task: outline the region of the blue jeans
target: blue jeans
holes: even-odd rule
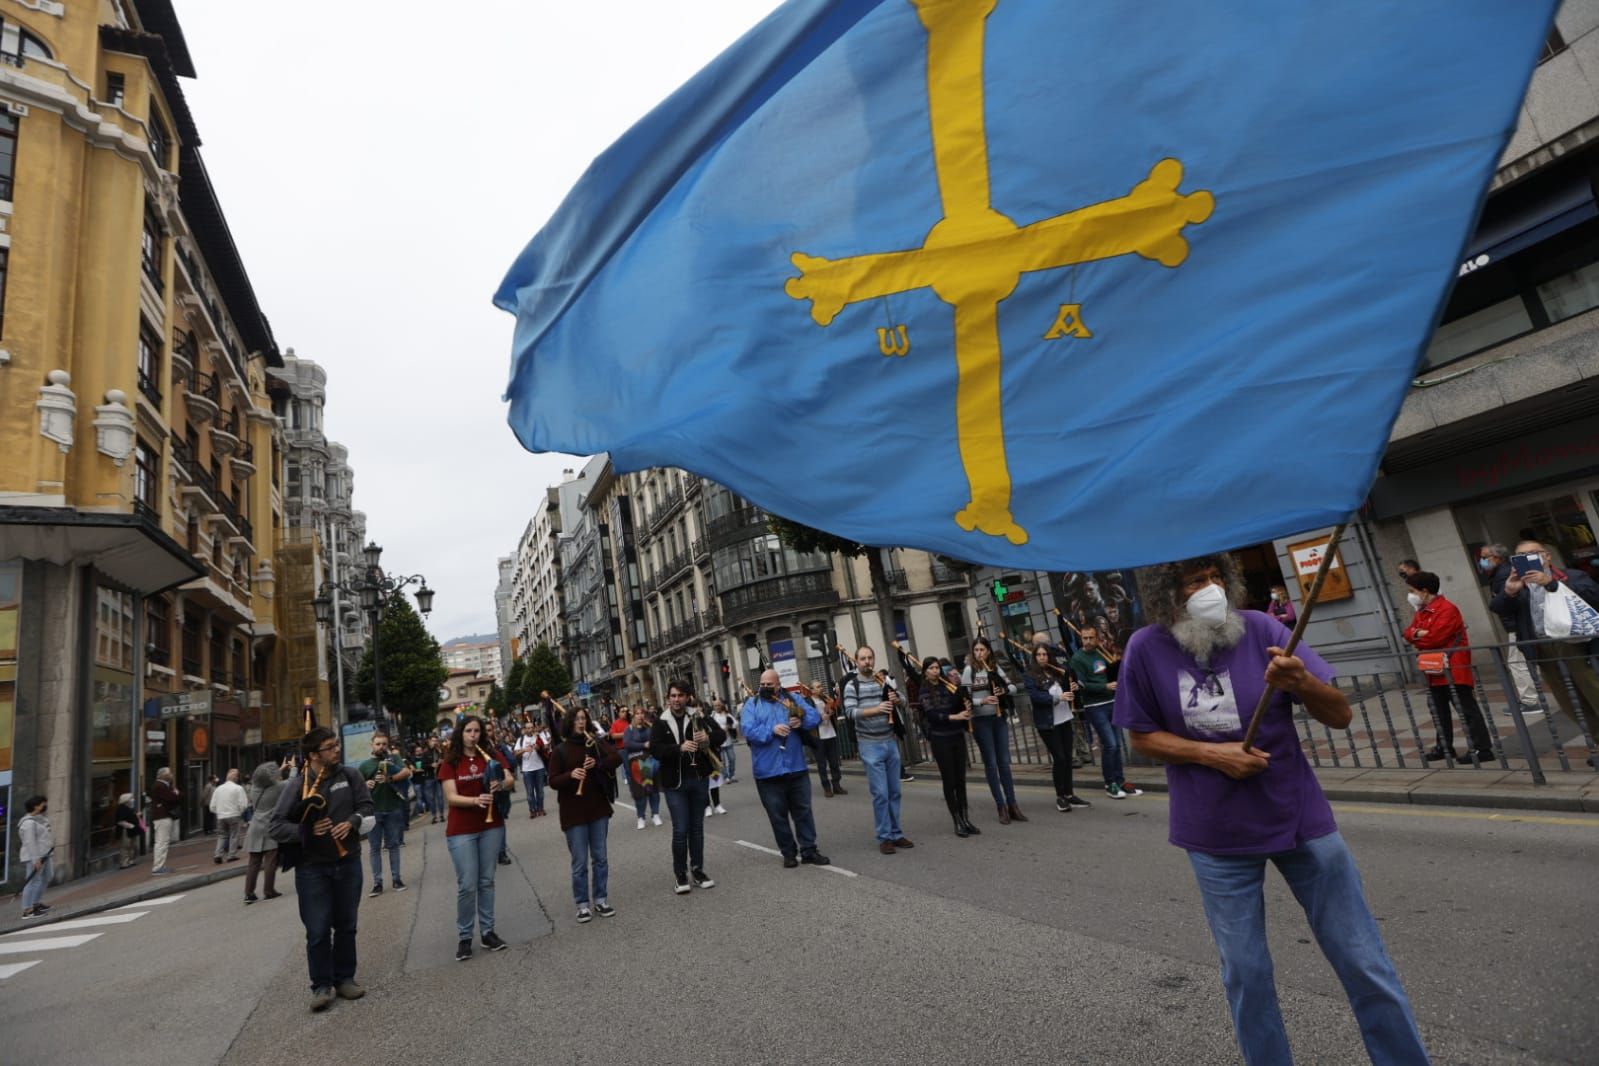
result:
[[[46,857],[43,861],[42,867],[28,880],[21,894],[21,903],[24,911],[31,909],[39,903],[52,875],[52,858]]]
[[[974,717],[972,724],[973,731],[979,750],[986,780],[996,806],[1016,805],[1016,798],[1011,771],[1008,737],[1008,726],[1005,720],[997,716]]]
[[[1119,784],[1123,778],[1123,766],[1118,733],[1112,722],[1113,702],[1084,707],[1082,715],[1098,736],[1101,748],[1101,768],[1105,784]]]
[[[1250,1066],[1277,1066],[1291,1062],[1291,1053],[1279,1006],[1266,934],[1263,886],[1267,859],[1277,866],[1305,913],[1318,943],[1348,995],[1370,1059],[1374,1064],[1427,1064],[1428,1058],[1403,988],[1364,897],[1356,864],[1341,835],[1336,832],[1300,844],[1292,851],[1270,855],[1219,856],[1189,851],[1189,856],[1202,896],[1205,914],[1221,958],[1223,980],[1242,1056]]]
[[[704,812],[709,803],[709,788],[707,779],[696,777],[684,782],[681,788],[666,790],[665,795],[672,823],[672,853],[674,874],[679,877],[686,877],[690,868],[702,869],[704,865]]]
[[[757,791],[770,821],[776,843],[785,859],[794,857],[797,851],[800,855],[809,856],[817,853],[816,833],[811,806],[810,784],[808,770],[773,777],[756,779]]]
[[[400,859],[399,848],[407,819],[405,810],[374,810],[375,826],[369,838],[371,871],[374,884],[382,884],[382,852],[387,847],[391,880],[400,880]]]
[[[330,863],[297,864],[294,871],[299,914],[306,931],[306,948],[311,989],[334,987],[355,977],[357,962],[356,940],[358,907],[364,879],[358,853],[353,852],[344,859]]]
[[[478,833],[447,836],[447,847],[455,870],[457,883],[457,923],[458,939],[468,940],[472,938],[475,914],[480,934],[485,935],[494,930],[494,884],[497,859],[506,834],[502,824]]]
[[[590,867],[592,863],[592,900],[603,902],[607,900],[608,877],[607,844],[609,817],[600,819],[564,830],[571,857],[571,871],[574,902],[580,907],[586,906],[591,902],[590,889]]]
[[[719,749],[719,754],[723,762],[723,770],[724,784],[736,780],[736,744],[729,744]]]
[[[860,745],[859,755],[867,780],[872,802],[876,835],[879,842],[892,842],[903,837],[900,824],[901,792],[900,772],[901,758],[897,743],[893,738],[878,740],[863,740]]]
[[[652,791],[634,801],[637,817],[641,819],[645,818],[647,812],[659,816],[661,799],[659,791]]]
[[[542,811],[544,807],[544,789],[547,778],[547,769],[542,769],[531,771],[522,771],[523,780],[530,812]]]

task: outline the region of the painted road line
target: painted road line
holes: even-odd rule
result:
[[[36,959],[24,962],[7,964],[0,965],[0,980],[8,978],[12,976],[36,965],[41,961]]]
[[[1496,822],[1560,825],[1599,828],[1599,817],[1589,816],[1544,816],[1515,813],[1461,811],[1432,809],[1412,804],[1366,805],[1338,802],[1332,804],[1336,810],[1352,813],[1373,814],[1389,814],[1431,818],[1446,818]]]
[[[128,923],[146,915],[149,911],[135,911],[114,913],[93,917],[64,921],[13,932],[5,935],[11,937],[27,935],[52,934],[62,931]]]
[[[131,903],[115,909],[119,910],[127,910],[164,905],[174,903],[185,898],[187,893],[180,893],[174,895],[150,899]]]
[[[741,846],[781,858],[783,854],[777,850],[743,840],[739,840],[735,842]],[[858,877],[857,873],[830,864],[826,866],[821,866],[816,868],[843,876],[850,877]]]
[[[32,953],[36,951],[55,950],[78,947],[102,935],[100,932],[48,939],[38,939],[22,941],[12,941],[0,940],[0,955]]]

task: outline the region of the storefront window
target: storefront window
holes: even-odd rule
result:
[[[128,678],[109,674],[103,670],[97,670],[92,685],[91,724],[93,757],[95,761],[124,760],[130,758],[132,719],[132,686]]]
[[[1423,364],[1429,367],[1440,366],[1453,360],[1532,330],[1533,324],[1522,297],[1518,294],[1475,312],[1440,325],[1434,334]]]
[[[1551,322],[1558,322],[1599,306],[1599,262],[1595,262],[1537,286],[1537,292]]]
[[[133,599],[130,594],[101,586],[97,591],[98,606],[96,650],[96,665],[117,670],[132,671],[133,615]]]

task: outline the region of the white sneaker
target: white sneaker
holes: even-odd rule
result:
[[[652,824],[658,827],[663,824],[661,818],[658,813],[652,815]]]
[[[714,808],[715,813],[719,815],[726,815],[728,812],[726,808],[720,804],[717,804]]]
[[[714,811],[714,808],[708,805],[705,810],[705,816],[709,817],[713,815]]]
[[[636,829],[641,830],[645,829],[646,823],[644,818],[641,817],[637,819]]]

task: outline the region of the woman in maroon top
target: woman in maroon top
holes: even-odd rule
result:
[[[549,786],[557,792],[561,828],[567,840],[571,857],[572,886],[579,924],[589,922],[595,912],[604,917],[615,915],[608,901],[608,866],[607,849],[608,827],[613,812],[607,785],[621,759],[613,745],[591,728],[587,709],[576,706],[563,724],[562,742],[551,752]]]
[[[497,859],[505,838],[504,820],[497,816],[489,822],[496,792],[510,790],[512,769],[508,761],[484,737],[484,723],[476,716],[466,718],[454,731],[437,773],[447,809],[446,843],[457,877],[458,962],[471,958],[474,918],[484,947],[494,952],[509,946],[494,932],[494,883]],[[492,760],[498,771],[489,769]]]

